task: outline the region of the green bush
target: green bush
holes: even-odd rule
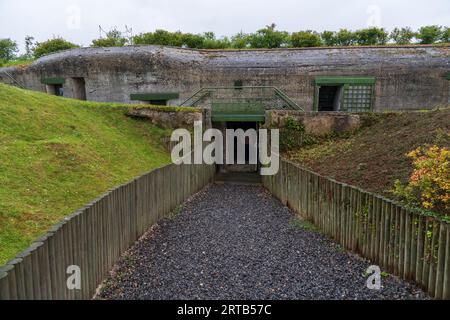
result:
[[[121,32],[116,29],[112,29],[112,30],[106,33],[106,38],[102,38],[96,39],[92,41],[92,46],[95,47],[119,47],[124,46],[128,42],[127,38],[124,37]]]
[[[414,32],[410,27],[396,28],[389,34],[385,29],[374,27],[354,31],[343,29],[336,31],[324,31],[320,34],[311,30],[301,31],[290,33],[283,31],[276,30],[276,25],[272,24],[255,32],[247,34],[242,32],[237,33],[229,38],[225,37],[218,38],[213,32],[206,32],[202,34],[183,33],[179,31],[174,32],[158,29],[153,32],[141,33],[131,38],[125,36],[115,28],[106,33],[106,38],[93,39],[91,46],[96,47],[120,47],[128,44],[149,45],[158,45],[199,49],[220,49],[271,48],[298,47],[337,46],[370,45],[385,45],[390,40],[396,44],[402,45],[414,43],[415,39],[421,44],[446,43],[450,42],[450,28],[438,26],[425,26]],[[32,59],[31,51],[37,59],[44,55],[59,51],[78,47],[78,45],[69,42],[61,38],[56,38],[34,45],[32,37],[26,36],[27,57]],[[7,64],[16,58],[17,46],[16,42],[9,39],[0,39],[0,64]]]
[[[355,44],[356,42],[356,37],[355,33],[346,29],[341,29],[336,33],[335,38],[335,45],[340,46],[350,46]]]
[[[397,28],[393,29],[393,30],[390,35],[390,37],[396,44],[403,45],[410,44],[412,40],[416,35],[417,34],[410,29],[412,28],[407,27],[405,28],[400,28],[402,29]]]
[[[264,28],[259,30],[255,33],[249,36],[249,41],[250,47],[255,48],[276,48],[285,47],[288,45],[290,38],[288,33],[284,31],[279,31],[275,30],[276,26],[274,23]]]
[[[228,48],[232,45],[231,44],[228,38],[224,37],[219,39],[216,38],[214,33],[212,32],[207,32],[203,34],[203,43],[202,47],[205,49],[223,49]]]
[[[442,29],[441,27],[436,25],[431,25],[433,26],[425,26],[420,28],[416,36],[418,40],[419,40],[421,44],[431,44],[435,43],[440,40],[440,39],[442,35]]]
[[[33,50],[34,56],[37,58],[41,57],[48,54],[64,50],[72,49],[80,46],[77,45],[67,41],[62,38],[55,38],[41,43],[38,42]]]
[[[185,33],[186,34],[181,34],[180,39],[181,46],[184,46],[188,48],[193,48],[202,49],[204,40],[202,36],[197,34]]]
[[[249,35],[242,32],[240,32],[235,35],[231,37],[231,47],[234,48],[241,49],[246,48],[250,46],[250,37]]]
[[[301,147],[315,143],[317,139],[305,133],[305,127],[303,123],[299,121],[294,118],[290,116],[286,118],[284,125],[280,130],[280,151],[284,152],[300,148]]]
[[[291,38],[291,43],[293,47],[317,47],[322,45],[323,44],[319,34],[310,30],[306,30],[308,31],[303,31],[292,33]]]
[[[441,35],[441,39],[440,37],[441,42],[445,43],[449,43],[450,41],[450,28],[448,27],[444,27],[446,28],[443,28]]]
[[[322,43],[326,46],[334,46],[337,44],[336,39],[336,33],[332,31],[323,31],[320,36],[321,36]]]
[[[183,44],[183,34],[179,31],[175,32],[171,32],[161,29],[157,29],[155,32],[142,33],[133,37],[133,42],[136,44],[158,45],[175,46],[181,47]]]
[[[386,44],[389,39],[389,36],[387,32],[382,28],[372,27],[373,28],[362,29],[355,32],[356,43],[359,45],[382,45]]]

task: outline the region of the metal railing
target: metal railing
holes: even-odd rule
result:
[[[304,111],[305,110],[301,107],[280,89],[273,86],[242,86],[240,87],[208,87],[202,88],[197,91],[191,96],[182,102],[180,106],[192,107],[205,100],[208,99],[211,104],[223,102],[230,103],[258,103],[266,106],[266,109],[285,109],[300,110]]]
[[[1,71],[8,76],[13,82],[14,83],[19,87],[23,89],[26,89],[24,85],[23,85],[18,81],[8,72],[4,70]]]

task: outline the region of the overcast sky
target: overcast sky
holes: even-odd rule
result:
[[[26,35],[34,36],[37,41],[43,41],[54,36],[61,36],[80,45],[89,45],[91,40],[99,36],[99,24],[105,31],[115,26],[120,30],[125,30],[125,25],[132,29],[134,34],[159,28],[173,31],[180,30],[184,32],[199,33],[211,30],[219,36],[224,35],[228,36],[241,31],[252,32],[273,22],[277,24],[279,30],[294,31],[309,29],[320,31],[327,29],[334,30],[341,28],[356,29],[375,25],[391,29],[396,26],[410,26],[415,29],[421,26],[434,24],[450,25],[450,0],[321,0],[276,0],[272,1],[256,0],[228,0],[224,1],[204,0],[98,0],[0,0],[0,38],[11,38],[18,41],[23,51],[23,40]]]

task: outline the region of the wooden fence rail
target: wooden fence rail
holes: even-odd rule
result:
[[[0,300],[13,299],[90,299],[99,285],[122,253],[138,239],[149,227],[172,211],[176,207],[211,181],[214,175],[214,166],[202,165],[178,165],[171,164],[145,174],[126,184],[114,188],[99,198],[54,226],[47,234],[33,243],[30,247],[0,269]],[[69,289],[67,283],[69,266],[79,266],[81,276],[81,289]]]
[[[263,176],[263,185],[283,203],[295,211],[303,218],[311,221],[325,233],[346,248],[362,255],[389,272],[407,280],[416,282],[433,297],[440,299],[450,299],[450,225],[438,219],[410,211],[392,201],[343,183],[316,174],[282,158],[279,172],[273,176]]]

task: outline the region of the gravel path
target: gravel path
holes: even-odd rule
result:
[[[211,185],[187,201],[178,215],[163,221],[149,231],[122,257],[101,289],[97,299],[418,299],[427,297],[422,291],[405,282],[391,276],[382,278],[382,289],[378,291],[366,288],[364,272],[371,263],[344,251],[337,245],[319,233],[295,226],[293,212],[284,206],[260,186]]]

